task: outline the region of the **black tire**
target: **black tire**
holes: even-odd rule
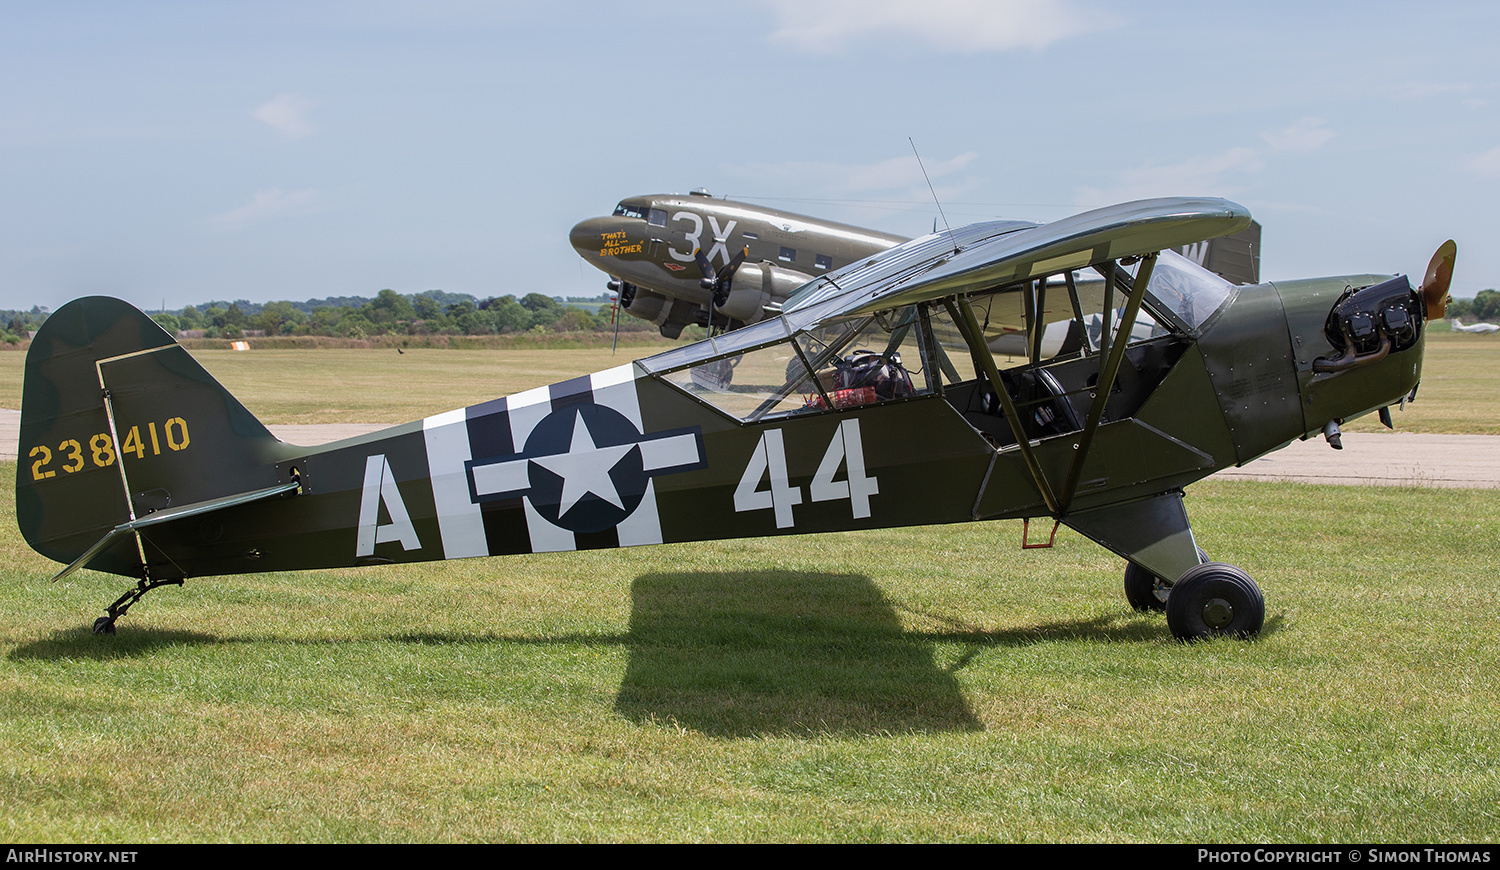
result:
[[[1128,562],[1124,574],[1124,590],[1127,601],[1135,611],[1146,613],[1161,613],[1166,611],[1168,595],[1173,583],[1131,562]],[[1200,546],[1197,550],[1201,563],[1209,562],[1209,557]]]
[[[104,634],[113,635],[117,632],[112,617],[104,616],[106,617],[100,617],[94,622],[92,630],[95,635]]]
[[[1145,613],[1160,613],[1166,611],[1168,595],[1172,586],[1162,578],[1133,563],[1127,563],[1124,575],[1124,588],[1126,599],[1134,611]]]
[[[1166,605],[1167,624],[1174,636],[1183,641],[1193,641],[1218,637],[1248,638],[1257,635],[1264,625],[1265,607],[1262,594],[1255,582],[1246,572],[1232,565],[1208,561],[1185,572],[1172,587]]]

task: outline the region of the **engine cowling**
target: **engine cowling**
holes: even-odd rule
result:
[[[1325,336],[1332,347],[1342,353],[1337,358],[1319,357],[1313,361],[1313,371],[1323,373],[1344,371],[1378,362],[1390,353],[1403,351],[1414,345],[1421,334],[1423,319],[1423,301],[1411,288],[1406,277],[1398,277],[1382,283],[1346,292],[1331,310],[1325,324]]]
[[[727,295],[722,301],[716,300],[716,312],[747,324],[754,323],[764,318],[766,305],[783,301],[795,290],[812,279],[810,275],[764,262],[754,264],[744,263],[735,272],[729,286]]]
[[[624,285],[628,292],[621,292],[620,298],[623,310],[635,317],[652,322],[664,337],[677,339],[685,326],[695,323],[698,306],[693,303],[667,297],[634,285]]]

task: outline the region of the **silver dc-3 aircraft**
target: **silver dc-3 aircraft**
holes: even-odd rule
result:
[[[671,194],[633,196],[621,200],[610,216],[586,219],[571,228],[570,243],[587,262],[609,275],[607,285],[624,313],[652,322],[666,338],[678,338],[685,326],[696,325],[726,331],[755,323],[774,313],[790,294],[814,278],[906,241],[905,237],[744,202],[713,198],[701,187],[686,196]],[[1253,222],[1234,234],[1179,246],[1175,250],[1237,284],[1259,283],[1260,225]]]
[[[1500,331],[1500,325],[1483,322],[1479,322],[1469,325],[1463,325],[1459,319],[1455,318],[1451,320],[1451,326],[1454,331],[1476,334],[1492,334]]]
[[[815,278],[908,240],[904,237],[756,205],[713,198],[701,187],[684,196],[672,194],[626,197],[610,216],[586,219],[572,228],[569,241],[582,258],[609,275],[608,287],[625,313],[654,323],[664,337],[677,338],[688,324],[729,330],[765,319],[768,308],[780,304],[795,290]]]
[[[104,633],[148,590],[196,577],[1015,518],[1064,524],[1125,559],[1125,598],[1138,610],[1161,611],[1178,639],[1256,635],[1265,620],[1263,593],[1245,570],[1211,560],[1197,545],[1183,503],[1184,486],[1318,433],[1336,441],[1340,422],[1411,399],[1421,375],[1425,322],[1443,316],[1456,250],[1451,240],[1438,249],[1417,291],[1406,278],[1372,274],[1238,286],[1168,249],[1242,231],[1251,221],[1245,208],[1221,199],[1169,198],[1114,205],[1047,224],[993,221],[908,241],[809,281],[760,322],[598,373],[324,446],[301,447],[279,441],[145,314],[118,300],[90,296],[58,309],[36,335],[27,356],[17,484],[17,523],[33,549],[66,565],[59,578],[85,566],[136,580],[94,625]],[[1062,340],[1044,341],[1053,324],[1061,324]]]

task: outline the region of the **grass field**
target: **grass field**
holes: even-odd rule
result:
[[[1161,617],[1132,614],[1119,591],[1119,560],[1065,532],[1054,551],[1020,551],[1014,522],[351,570],[205,579],[151,593],[109,638],[92,636],[86,626],[127,584],[89,571],[52,586],[53,565],[29,552],[16,535],[8,491],[0,515],[4,583],[0,585],[0,836],[12,841],[879,840],[1483,842],[1500,834],[1500,598],[1494,591],[1500,492],[1364,489],[1208,482],[1190,491],[1190,507],[1206,549],[1257,574],[1268,599],[1268,628],[1257,642],[1174,643]]]
[[[1120,590],[1121,561],[1064,529],[1053,551],[1019,551],[1019,523],[993,523],[349,570],[202,579],[150,593],[108,638],[87,629],[128,583],[88,570],[54,586],[55,565],[32,553],[17,536],[11,488],[0,490],[0,835],[12,841],[835,841],[1494,842],[1500,830],[1500,597],[1495,594],[1500,491],[1341,488],[1209,481],[1189,489],[1188,508],[1206,550],[1255,574],[1268,599],[1267,629],[1257,641],[1178,645],[1160,617],[1131,613]],[[429,351],[199,352],[206,365],[267,422],[398,422],[623,362],[605,351]],[[1397,417],[1398,427],[1423,431],[1495,431],[1500,345],[1474,336],[1433,334],[1420,400]],[[19,402],[20,354],[0,354],[0,407]]]

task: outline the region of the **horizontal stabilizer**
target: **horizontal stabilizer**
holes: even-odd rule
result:
[[[232,507],[274,497],[297,490],[301,482],[293,481],[259,490],[158,511],[145,517],[118,525],[51,579],[56,582],[87,566],[89,562],[106,549],[122,535],[150,527],[178,520],[199,516]]]

